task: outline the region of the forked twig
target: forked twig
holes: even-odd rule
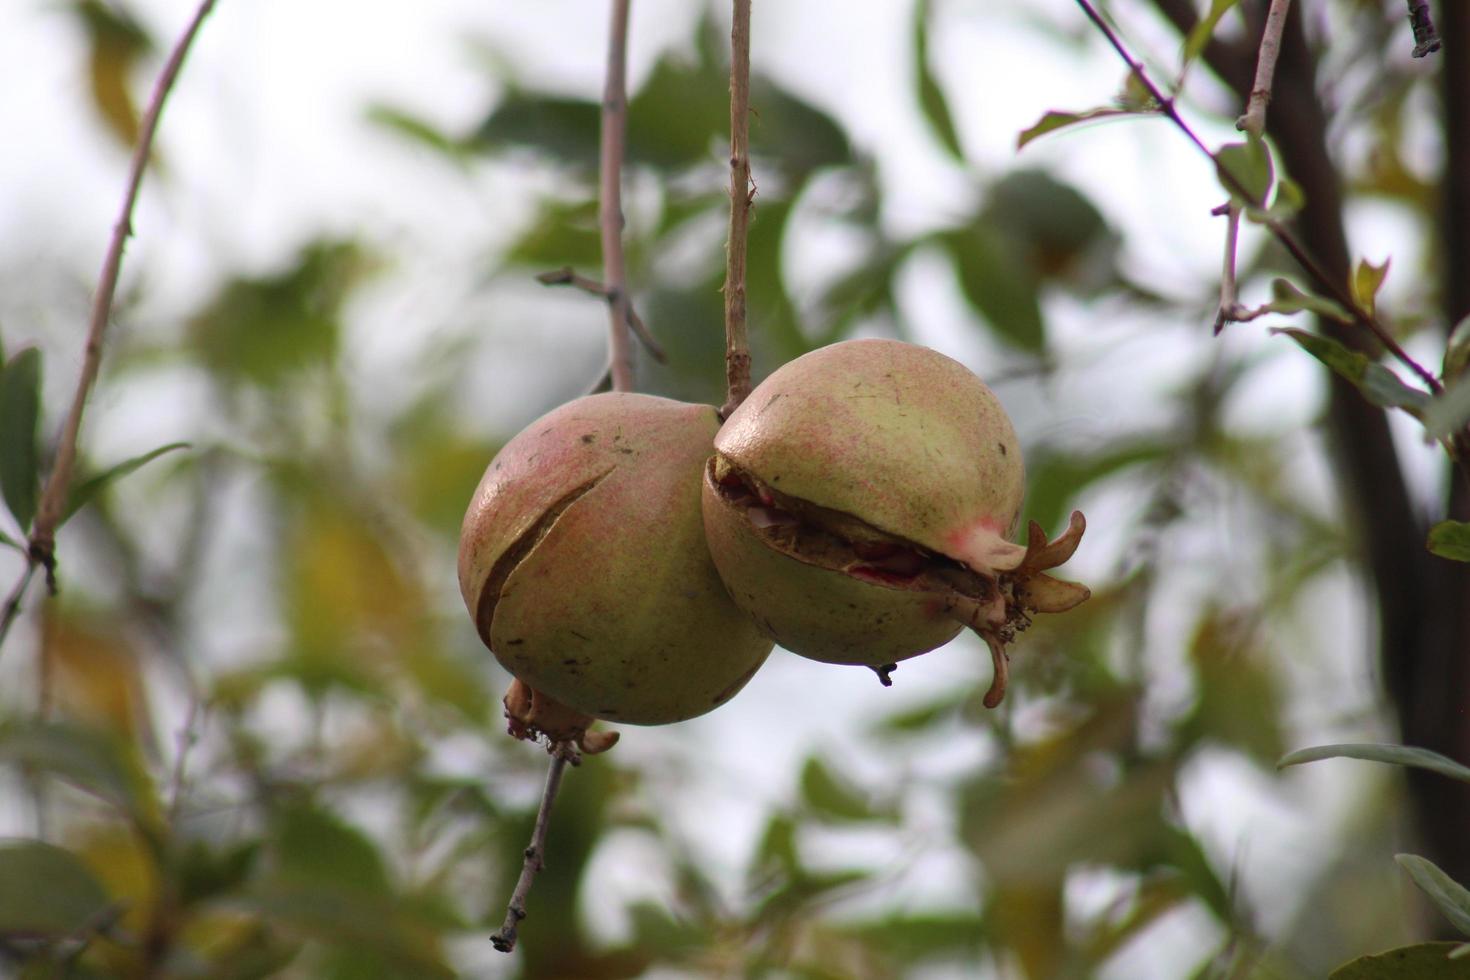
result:
[[[568,285],[596,296],[606,298],[608,294],[607,288],[601,283],[593,279],[577,274],[570,265],[562,268],[541,273],[535,277],[541,284],[550,286],[561,285]],[[653,358],[660,364],[667,363],[667,355],[665,351],[649,330],[631,302],[625,300],[628,324],[637,338]]]
[[[1354,325],[1371,333],[1391,356],[1422,380],[1431,393],[1438,394],[1444,389],[1438,379],[1409,355],[1373,314],[1365,311],[1351,294],[1346,285],[1329,275],[1280,220],[1267,216],[1261,223],[1293,258],[1316,286],[1348,312]],[[1076,0],[1077,4],[1119,55],[1134,76],[1159,106],[1159,111],[1175,125],[1199,150],[1213,161],[1215,157],[1199,136],[1179,114],[1173,99],[1165,95],[1148,75],[1144,67],[1135,60],[1115,31],[1104,20],[1090,0]],[[1227,168],[1217,166],[1219,177],[1231,192],[1248,200],[1253,196],[1236,175]]]
[[[731,112],[730,181],[730,213],[726,254],[726,278],[723,290],[725,320],[727,397],[720,415],[727,418],[751,391],[751,363],[747,332],[746,257],[749,220],[754,195],[751,186],[749,151],[750,0],[733,0],[731,40]]]

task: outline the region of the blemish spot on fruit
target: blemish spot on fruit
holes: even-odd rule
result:
[[[525,643],[525,640],[521,638],[507,640],[507,644],[511,646],[521,645]]]
[[[567,665],[570,666],[575,665],[579,662],[574,658],[566,659],[562,661],[563,665]]]
[[[596,438],[595,434],[589,434],[581,435],[581,442],[584,444],[589,444],[595,442]]]
[[[1002,443],[998,443],[997,446],[999,451],[1003,456],[1007,455],[1007,451],[1006,446]]]
[[[570,634],[585,642],[590,641],[590,638],[583,634],[575,630],[570,630]]]

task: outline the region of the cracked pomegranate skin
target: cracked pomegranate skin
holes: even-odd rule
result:
[[[470,504],[460,537],[459,576],[462,595],[482,639],[509,673],[565,705],[597,718],[633,724],[663,724],[702,715],[732,697],[763,662],[772,645],[730,600],[709,557],[700,511],[698,480],[719,422],[714,408],[634,393],[607,393],[580,398],[548,413],[510,440],[490,464]]]
[[[785,365],[760,384],[725,423],[714,440],[718,457],[706,466],[702,487],[705,524],[715,562],[733,598],[783,647],[815,660],[877,667],[923,653],[949,641],[964,627],[949,591],[928,578],[906,580],[854,557],[813,556],[799,546],[781,547],[778,532],[758,528],[749,515],[781,521],[784,507],[799,510],[808,504],[818,520],[847,521],[861,533],[889,540],[932,565],[953,569],[994,596],[999,573],[1018,564],[1023,548],[1011,542],[1025,491],[1024,467],[1015,430],[993,393],[965,366],[928,348],[891,340],[856,340],[821,348]]]

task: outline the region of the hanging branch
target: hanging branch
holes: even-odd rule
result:
[[[203,0],[172,50],[156,82],[142,116],[121,206],[104,259],[91,310],[81,372],[53,463],[40,500],[30,535],[26,567],[0,614],[0,645],[15,618],[37,565],[45,569],[48,588],[55,593],[55,533],[64,514],[75,464],[78,438],[85,406],[99,371],[104,338],[111,312],[126,242],[132,233],[132,215],[151,153],[162,110],[204,20],[214,8],[216,0]]]
[[[754,195],[751,185],[748,138],[749,94],[750,0],[733,0],[731,78],[730,214],[727,245],[727,272],[723,291],[725,320],[727,397],[721,411],[721,417],[726,417],[749,395],[751,366],[746,323],[746,258],[749,218]]]
[[[551,761],[530,842],[524,853],[524,862],[501,928],[490,938],[495,950],[508,953],[514,950],[517,940],[518,925],[526,916],[526,900],[536,875],[544,866],[544,851],[551,811],[567,763],[578,765],[580,760],[570,743],[562,742],[551,746]]]
[[[1439,394],[1444,389],[1438,379],[1410,356],[1371,312],[1365,311],[1352,295],[1347,286],[1330,275],[1279,220],[1267,216],[1261,223],[1292,257],[1321,291],[1348,311],[1354,325],[1371,333],[1396,360],[1422,380],[1432,394]],[[1214,162],[1215,156],[1178,112],[1173,99],[1165,95],[1148,75],[1142,64],[1136,61],[1118,36],[1100,15],[1091,0],[1076,0],[1077,4],[1108,41],[1158,106],[1160,113],[1170,120],[1198,149]],[[1217,166],[1218,174],[1229,190],[1246,200],[1253,196],[1230,169]]]
[[[604,269],[602,289],[609,308],[609,347],[611,380],[613,391],[633,391],[633,359],[628,326],[630,318],[622,237],[624,219],[621,200],[621,179],[626,127],[626,61],[627,29],[630,0],[613,0],[601,118],[600,167],[600,202],[599,219]]]

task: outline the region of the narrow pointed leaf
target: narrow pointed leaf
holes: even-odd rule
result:
[[[32,347],[18,352],[5,367],[0,378],[0,493],[22,531],[29,530],[39,498],[39,467],[36,435],[40,404],[41,361],[39,351]]]
[[[121,462],[74,485],[70,493],[62,521],[64,523],[109,484],[133,472],[149,462],[171,451],[189,448],[191,444],[184,442],[175,442],[163,446],[143,454]]]
[[[1367,312],[1371,315],[1376,312],[1376,297],[1387,276],[1391,260],[1387,259],[1380,265],[1374,265],[1366,259],[1360,259],[1354,270],[1350,284],[1354,300]]]
[[[1445,438],[1465,427],[1470,420],[1470,378],[1461,377],[1454,382],[1441,394],[1434,397],[1427,405],[1424,414],[1425,436],[1432,440]]]
[[[1187,36],[1184,46],[1182,60],[1185,68],[1202,53],[1208,44],[1219,21],[1229,10],[1235,6],[1238,0],[1212,0],[1211,7],[1208,13],[1196,23]]]
[[[1273,311],[1285,314],[1308,311],[1345,323],[1352,322],[1352,317],[1341,305],[1332,300],[1303,292],[1286,279],[1278,278],[1272,282],[1273,301],[1267,307]]]
[[[1047,111],[1035,124],[1018,134],[1017,147],[1018,151],[1032,141],[1046,134],[1081,123],[1109,117],[1153,114],[1148,111],[1110,107],[1098,107],[1093,109],[1077,112],[1054,110]]]
[[[1422,856],[1407,854],[1397,854],[1394,859],[1410,876],[1418,887],[1428,895],[1445,917],[1463,934],[1470,935],[1470,892],[1432,862]]]
[[[933,73],[928,54],[929,20],[929,0],[920,0],[915,6],[913,29],[913,44],[919,103],[925,117],[947,151],[958,161],[964,162],[965,157],[947,101],[937,79]]]
[[[1429,531],[1427,546],[1429,551],[1441,557],[1462,562],[1470,562],[1470,523],[1450,520],[1435,524]]]
[[[1340,376],[1355,385],[1370,402],[1381,407],[1399,408],[1417,417],[1421,417],[1430,402],[1430,396],[1407,385],[1391,370],[1329,337],[1296,328],[1275,328],[1271,332],[1288,337]]]
[[[1470,363],[1470,316],[1467,316],[1456,325],[1448,338],[1443,365],[1443,376],[1447,381],[1458,377]]]
[[[1270,153],[1262,139],[1254,138],[1245,142],[1226,144],[1216,151],[1214,155],[1221,184],[1233,197],[1246,205],[1259,207],[1264,206],[1270,195],[1274,179],[1274,170]]]
[[[1440,754],[1427,749],[1391,744],[1367,743],[1338,743],[1311,747],[1290,752],[1277,761],[1277,768],[1334,758],[1346,758],[1400,765],[1429,770],[1461,781],[1470,782],[1470,769]]]

